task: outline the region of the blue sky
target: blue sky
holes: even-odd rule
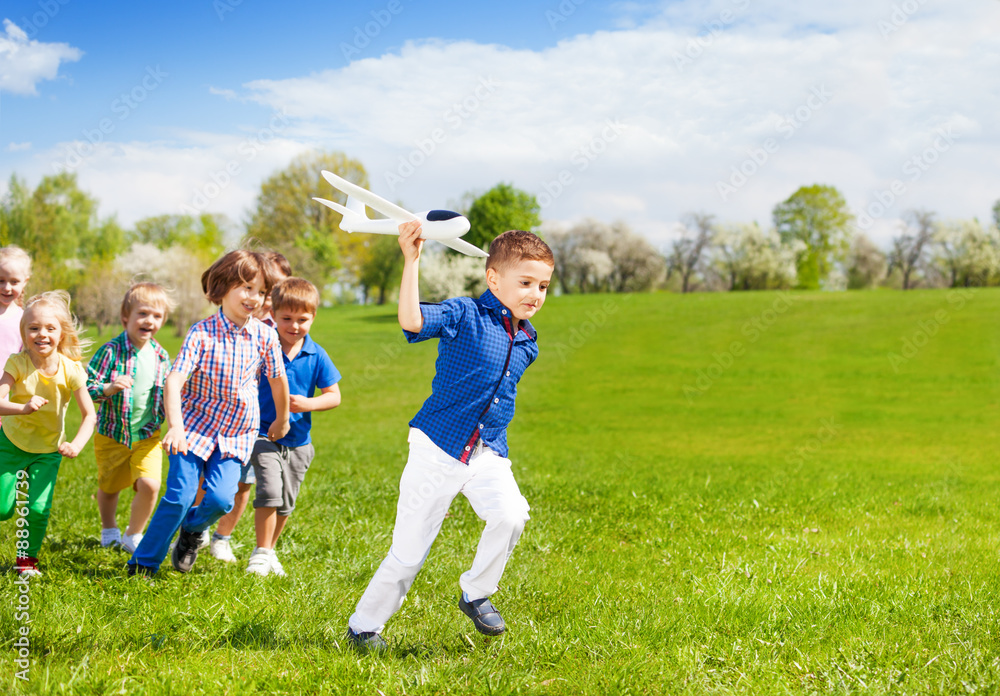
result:
[[[389,0],[355,3],[216,1],[149,3],[7,0],[0,16],[0,194],[13,172],[32,184],[61,166],[77,172],[82,187],[101,200],[101,215],[117,214],[125,225],[148,215],[204,210],[224,213],[237,223],[244,219],[262,180],[305,150],[340,149],[366,164],[374,191],[420,210],[441,205],[506,180],[539,196],[546,221],[566,223],[586,216],[626,222],[658,244],[667,244],[684,212],[711,212],[724,222],[769,221],[771,208],[801,185],[824,182],[839,187],[876,241],[886,242],[909,207],[936,210],[942,218],[986,217],[1000,194],[1000,37],[1000,3],[932,0],[854,0],[822,5],[774,0],[678,0],[674,2],[604,2],[593,0],[483,4]]]

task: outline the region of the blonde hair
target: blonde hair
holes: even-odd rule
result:
[[[173,311],[176,305],[165,289],[161,285],[150,282],[139,282],[132,285],[124,296],[121,307],[121,316],[124,323],[136,307],[143,305],[162,308],[165,315]]]
[[[27,277],[30,277],[32,264],[30,255],[23,249],[15,245],[11,245],[4,247],[0,247],[0,263],[8,261],[18,262],[22,264]],[[23,291],[16,301],[19,305],[23,306],[24,302]]]
[[[27,346],[28,342],[25,330],[34,309],[45,307],[49,308],[55,315],[60,325],[60,339],[56,349],[59,353],[72,360],[81,361],[83,357],[83,352],[90,347],[93,341],[81,339],[80,335],[82,331],[77,320],[70,311],[70,294],[64,290],[55,290],[38,294],[30,298],[25,304],[24,313],[21,318],[20,325],[20,330],[23,343]]]

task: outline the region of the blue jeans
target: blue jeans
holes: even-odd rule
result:
[[[237,458],[225,457],[216,448],[206,461],[192,454],[171,454],[165,492],[159,503],[145,534],[129,562],[158,570],[169,549],[170,543],[180,526],[187,532],[199,533],[208,528],[232,509],[241,471],[242,462]],[[205,478],[205,494],[200,505],[193,507],[201,475]]]

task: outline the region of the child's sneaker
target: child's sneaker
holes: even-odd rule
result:
[[[200,533],[196,533],[185,530],[181,527],[177,540],[172,552],[171,559],[173,567],[179,572],[184,573],[190,572],[196,560],[198,553],[197,545],[200,537]]]
[[[120,531],[117,527],[113,528],[106,528],[101,530],[101,546],[106,548],[111,547],[117,547],[121,545],[122,539]]]
[[[356,650],[361,653],[382,653],[386,651],[388,647],[386,642],[378,632],[360,632],[356,633],[353,629],[348,628],[347,639],[350,645]]]
[[[271,550],[271,572],[280,577],[286,577],[286,573],[274,550]]]
[[[14,568],[20,577],[38,577],[42,574],[38,567],[38,559],[35,557],[17,557]]]
[[[261,576],[266,576],[272,572],[272,551],[268,549],[257,547],[250,556],[246,570],[247,573],[255,573]]]
[[[211,534],[210,529],[205,529],[202,533],[199,542],[198,549],[199,551],[205,548],[209,547],[211,540]]]
[[[136,533],[131,535],[127,534],[123,535],[120,543],[122,548],[123,548],[131,554],[134,554],[136,549],[143,537],[143,533]]]
[[[222,539],[212,538],[210,544],[210,554],[217,559],[226,562],[236,562],[237,560],[231,548],[230,539]]]

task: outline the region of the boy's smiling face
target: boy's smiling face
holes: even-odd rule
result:
[[[515,319],[526,320],[535,315],[544,303],[554,267],[542,261],[529,259],[524,259],[501,269],[489,268],[486,272],[488,287],[501,303],[510,310]]]
[[[287,349],[302,340],[310,331],[315,315],[305,310],[283,308],[273,313],[277,331],[283,349]]]
[[[166,317],[166,313],[163,307],[146,304],[141,304],[133,308],[129,316],[123,318],[123,323],[129,339],[133,346],[141,350],[148,342],[162,327]]]
[[[242,327],[247,321],[262,305],[266,294],[264,278],[259,275],[252,280],[241,282],[229,289],[223,297],[221,303],[221,308],[225,316],[231,321]]]

